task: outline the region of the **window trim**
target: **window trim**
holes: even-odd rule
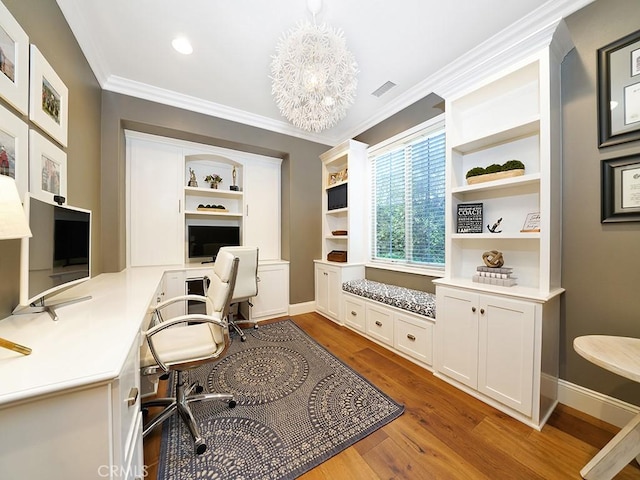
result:
[[[446,141],[446,134],[445,113],[442,113],[372,146],[367,149],[367,165],[366,172],[368,180],[367,185],[366,211],[371,211],[372,207],[371,181],[372,169],[371,157],[381,155],[390,150],[399,148],[402,144],[407,144],[422,136],[427,136],[434,131],[445,128],[445,143]],[[372,259],[372,217],[368,215],[366,223],[367,255],[366,267],[376,268],[435,277],[444,277],[446,264],[441,267],[431,265],[419,266],[413,263],[376,259]]]

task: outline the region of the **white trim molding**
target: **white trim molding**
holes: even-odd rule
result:
[[[309,313],[314,312],[316,307],[316,303],[314,299],[314,301],[307,302],[294,304],[290,304],[288,311],[291,316]]]
[[[558,379],[558,402],[581,411],[601,420],[621,428],[625,426],[632,418],[640,412],[640,407],[625,402],[620,400],[586,388],[566,381],[562,379]]]

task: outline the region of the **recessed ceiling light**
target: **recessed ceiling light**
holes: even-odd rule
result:
[[[194,51],[188,39],[181,37],[173,39],[172,44],[173,48],[180,53],[187,55],[191,54]]]

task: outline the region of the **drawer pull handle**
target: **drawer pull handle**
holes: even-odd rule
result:
[[[480,311],[481,314],[484,314],[485,312],[485,311],[483,307]]]
[[[355,311],[351,311],[351,315],[353,316],[357,316],[357,313]]]
[[[382,322],[378,321],[376,321],[375,324],[379,327],[383,326],[382,325]]]
[[[138,398],[138,388],[134,387],[129,391],[129,396],[126,400],[128,406],[130,407],[135,405]]]
[[[476,311],[476,307],[475,306],[471,308],[472,312],[475,313]]]
[[[411,341],[415,341],[416,339],[416,337],[415,336],[411,334],[407,334],[407,338]]]

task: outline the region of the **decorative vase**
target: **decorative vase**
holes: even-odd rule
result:
[[[210,185],[212,189],[218,189],[218,183],[211,183]]]

